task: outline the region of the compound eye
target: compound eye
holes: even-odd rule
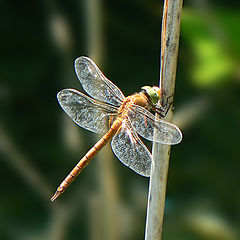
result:
[[[158,94],[160,99],[161,93],[160,88],[156,86],[153,86],[152,89],[154,89]]]
[[[148,86],[144,86],[143,88],[142,86],[142,90],[146,92],[145,93],[148,97],[150,100],[152,105],[154,105],[158,102],[159,98],[160,97],[158,92],[159,88],[155,87],[156,88]]]

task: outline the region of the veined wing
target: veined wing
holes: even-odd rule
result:
[[[115,106],[120,106],[125,97],[124,96],[120,89],[104,76],[95,63],[90,59],[86,57],[80,57],[75,60],[75,70],[79,80],[81,83],[84,89],[89,95],[95,99],[111,104]]]
[[[137,105],[133,105],[128,111],[128,116],[131,123],[133,127],[140,135],[148,140],[153,141],[153,139],[160,143],[165,144],[171,145],[178,144],[182,139],[182,134],[179,128],[175,125],[171,123],[165,121],[161,119],[155,120],[155,116],[143,107]],[[155,133],[156,137],[154,139],[154,135]]]
[[[112,116],[116,114],[118,109],[115,107],[93,99],[78,91],[73,89],[64,89],[57,94],[58,101],[65,112],[72,118],[75,123],[84,128],[91,131],[98,133],[103,133],[108,131],[109,127],[109,122]]]
[[[112,140],[111,145],[114,153],[121,162],[139,174],[143,176],[149,177],[150,175],[151,169],[152,157],[149,151],[138,136],[134,129],[132,129],[130,125],[127,121],[128,120],[124,119],[121,128],[115,135]]]

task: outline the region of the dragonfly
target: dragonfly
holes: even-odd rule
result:
[[[103,74],[96,65],[90,58],[82,56],[75,60],[75,68],[76,74],[83,88],[88,95],[74,89],[65,89],[60,91],[57,95],[59,103],[63,109],[77,125],[95,133],[105,134],[84,156],[67,176],[59,186],[51,199],[53,201],[62,194],[103,147],[111,140],[111,146],[114,153],[121,162],[142,176],[149,177],[150,175],[152,163],[152,155],[141,139],[140,136],[150,141],[155,141],[162,144],[174,145],[182,141],[182,134],[179,128],[175,125],[162,119],[165,117],[171,105],[169,101],[163,106],[158,103],[161,96],[161,92],[160,88],[147,86],[142,87],[140,92],[129,96],[125,97],[120,89],[108,79]],[[161,117],[156,119],[153,113],[157,113]]]

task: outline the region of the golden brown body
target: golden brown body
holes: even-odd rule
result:
[[[116,119],[111,126],[108,132],[92,147],[78,163],[58,187],[57,190],[51,199],[53,201],[66,190],[69,186],[82,171],[88,164],[96,155],[112,138],[115,134],[121,127],[123,119],[127,117],[128,111],[132,104],[139,105],[143,107],[148,108],[148,102],[147,98],[144,94],[138,93],[132,95],[125,98],[123,102],[118,111],[118,115]]]

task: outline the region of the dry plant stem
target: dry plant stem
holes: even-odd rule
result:
[[[162,93],[162,103],[166,102],[166,97],[173,96],[174,92],[177,61],[180,30],[180,22],[182,6],[182,0],[165,0],[162,24],[161,60],[160,85]],[[153,164],[150,179],[148,205],[146,227],[145,240],[160,240],[162,237],[162,233],[164,213],[167,179],[170,151],[170,146],[158,144],[154,141],[153,148]],[[172,121],[172,111],[171,108],[165,119],[168,121]]]

